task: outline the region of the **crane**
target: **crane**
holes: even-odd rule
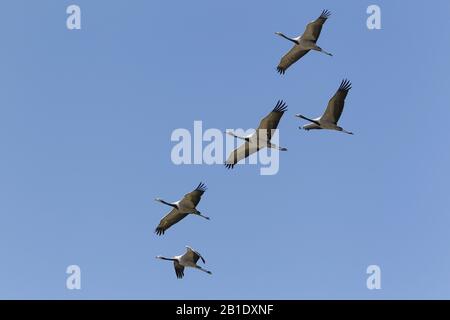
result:
[[[203,194],[206,190],[206,186],[204,183],[200,182],[196,189],[189,193],[185,194],[181,200],[171,203],[172,202],[167,202],[157,197],[155,200],[169,206],[173,208],[167,215],[162,218],[159,224],[155,230],[156,235],[163,235],[167,229],[178,222],[186,217],[187,215],[192,214],[202,217],[209,220],[210,218],[201,214],[202,213],[195,208],[199,203]]]
[[[232,151],[225,163],[225,166],[229,169],[231,169],[241,160],[265,147],[276,149],[280,151],[287,151],[287,149],[276,145],[271,142],[271,139],[277,127],[282,116],[287,109],[287,105],[283,100],[279,100],[273,110],[265,117],[261,120],[259,126],[253,134],[243,137],[237,135],[231,132],[226,133],[234,137],[246,141],[241,145]]]
[[[328,18],[332,14],[327,10],[323,10],[320,16],[315,20],[309,23],[306,27],[304,33],[300,36],[293,38],[288,37],[280,32],[274,33],[294,43],[294,45],[290,51],[283,56],[277,68],[277,70],[280,74],[284,74],[287,69],[293,64],[305,55],[311,50],[319,51],[327,55],[332,56],[332,54],[324,50],[316,44],[321,32],[323,25]]]
[[[350,134],[354,133],[347,131],[341,127],[337,124],[340,118],[343,111],[346,97],[348,93],[351,88],[351,82],[345,78],[341,83],[337,91],[334,95],[330,100],[324,113],[321,117],[315,119],[311,119],[299,114],[295,115],[298,117],[311,122],[311,123],[299,128],[302,129],[307,130],[316,129],[324,129],[335,130]]]
[[[160,256],[158,256],[155,258],[169,261],[173,261],[174,265],[175,272],[178,279],[184,278],[184,271],[185,267],[189,267],[197,269],[212,275],[212,272],[203,268],[197,264],[198,260],[201,259],[203,263],[206,263],[204,258],[202,257],[200,253],[188,246],[186,246],[186,252],[182,255],[175,256],[171,258]]]

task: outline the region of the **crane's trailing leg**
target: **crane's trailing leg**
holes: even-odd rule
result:
[[[199,216],[208,220],[210,220],[210,217],[209,217],[202,215],[199,211],[195,211],[197,212],[194,212],[194,214]]]
[[[209,274],[212,274],[212,272],[208,270],[204,269],[200,266],[196,266],[197,269],[200,270]]]
[[[289,150],[287,148],[281,147],[275,144],[271,143],[269,143],[268,147],[279,150],[280,151],[285,151]]]
[[[312,49],[323,53],[330,56],[332,56],[334,55],[324,50],[320,47],[316,46],[316,47]]]
[[[341,131],[347,134],[353,135],[355,133],[347,131],[344,129],[341,130]]]

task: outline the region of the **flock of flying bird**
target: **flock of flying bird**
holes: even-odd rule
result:
[[[288,150],[271,143],[271,138],[288,106],[280,99],[272,111],[265,117],[261,121],[254,133],[248,136],[238,136],[231,132],[226,133],[245,142],[233,151],[224,164],[229,169],[233,168],[238,162],[263,148],[272,148],[282,151]],[[315,20],[309,23],[302,35],[294,38],[288,37],[278,31],[276,34],[294,43],[293,48],[282,57],[277,70],[282,76],[288,68],[311,50],[319,51],[332,57],[332,54],[327,52],[317,45],[317,41],[320,35],[323,25],[330,16],[329,10],[323,10],[320,16]],[[337,125],[344,108],[345,99],[351,87],[350,81],[344,79],[336,92],[330,100],[322,116],[313,119],[299,114],[295,116],[310,122],[299,128],[304,130],[321,129],[335,130],[349,134],[354,134]],[[206,190],[205,184],[201,183],[192,192],[185,194],[181,200],[174,202],[167,202],[159,198],[155,200],[171,207],[171,211],[165,216],[161,220],[154,232],[158,235],[163,235],[166,230],[183,219],[190,214],[196,215],[209,220],[209,217],[205,216],[196,208],[200,201],[203,194]],[[210,274],[212,273],[196,264],[200,258],[204,264],[206,260],[196,251],[187,245],[185,254],[167,258],[159,255],[155,258],[173,261],[177,278],[183,278],[185,267],[195,268]]]

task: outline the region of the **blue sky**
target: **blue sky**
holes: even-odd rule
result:
[[[270,1],[106,1],[3,1],[0,16],[1,40],[0,109],[0,298],[119,299],[335,299],[450,298],[450,260],[449,133],[444,119],[450,118],[449,1],[411,3],[404,1]],[[170,159],[172,131],[177,128],[192,128],[194,120],[202,120],[205,128],[253,128],[282,98],[290,105],[280,124],[280,144],[290,150],[282,154],[279,174],[261,177],[258,166],[238,166],[232,172],[219,165],[174,166]],[[322,32],[318,44],[335,55],[331,57],[312,51],[280,78],[275,69],[280,57],[291,47],[288,42],[274,35],[275,30],[294,36],[302,33],[307,22],[316,18],[324,8],[333,12]],[[342,127],[355,132],[355,136],[323,131],[300,131],[296,112],[318,117],[343,78],[353,81],[341,122]],[[209,186],[198,208],[212,221],[190,216],[167,232],[162,238],[152,232],[168,208],[152,200],[157,197],[175,201],[202,181]],[[168,256],[183,253],[185,244],[201,251],[213,276],[189,269],[182,281],[176,279],[172,264],[154,259],[159,254]],[[76,3],[82,9],[82,31],[66,30],[66,6]],[[82,271],[82,290],[68,291],[65,286],[67,265],[78,264]],[[382,290],[367,290],[365,269],[373,263],[382,267]],[[366,29],[366,7],[377,3],[382,9],[382,31]]]

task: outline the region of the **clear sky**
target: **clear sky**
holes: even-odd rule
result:
[[[449,2],[365,1],[167,1],[3,0],[0,15],[1,44],[0,57],[0,298],[49,298],[72,299],[114,298],[137,299],[175,299],[450,298],[450,203],[449,190],[450,136],[445,119],[450,118]],[[221,165],[174,165],[170,160],[172,130],[179,128],[192,129],[194,120],[203,120],[204,128],[253,128],[281,98],[289,104],[280,124],[280,144],[290,150],[282,154],[278,175],[260,176],[258,166],[239,166],[230,172]],[[275,69],[281,57],[292,45],[274,34],[278,30],[292,36],[301,35],[307,22],[316,18],[324,8],[332,12],[317,43],[335,56],[331,57],[312,51],[280,77]],[[353,83],[340,124],[356,134],[352,136],[336,132],[298,130],[301,123],[293,114],[319,116],[344,77]],[[192,189],[202,180],[209,186],[198,208],[212,220],[190,216],[159,238],[152,231],[169,208],[152,200],[157,196],[173,202]],[[171,263],[154,259],[157,254],[169,256],[183,253],[188,244],[202,253],[213,276],[190,269],[183,280],[177,280]],[[82,30],[69,31],[66,27],[66,7],[72,3],[82,7]],[[73,264],[82,267],[82,290],[66,290],[66,267]],[[366,267],[372,264],[381,266],[382,290],[366,289]],[[368,30],[366,8],[373,3],[381,6],[382,30]]]

